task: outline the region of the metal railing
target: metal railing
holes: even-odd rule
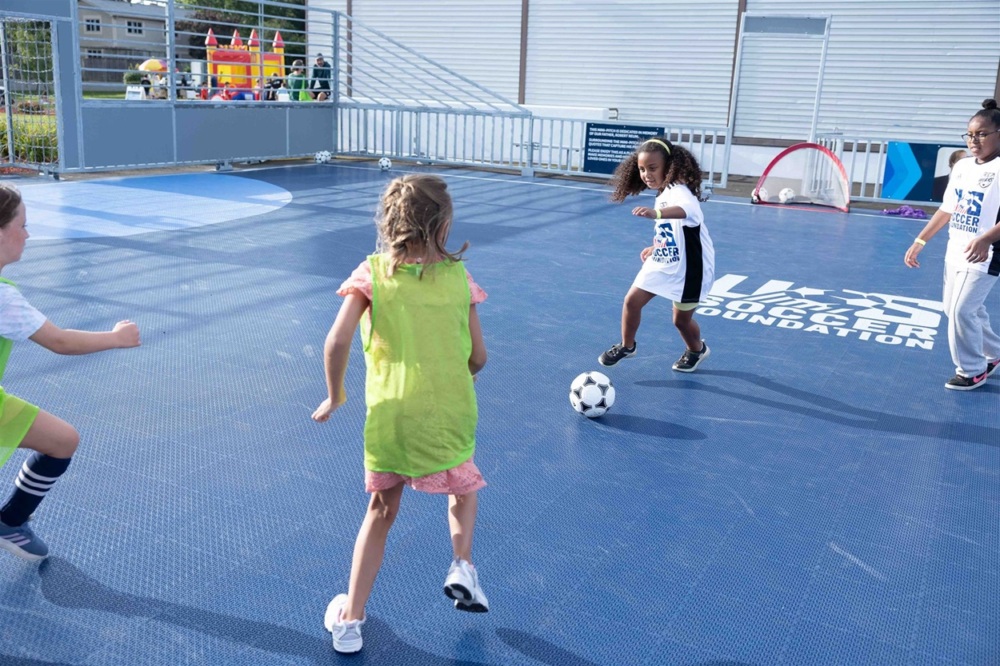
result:
[[[817,134],[817,142],[834,153],[845,167],[852,200],[879,202],[891,201],[881,197],[882,187],[882,175],[884,170],[889,139],[875,139],[868,137],[849,136],[841,132],[829,132]]]
[[[531,123],[531,169],[540,172],[568,175],[584,173],[587,128],[588,120],[534,116]],[[706,176],[706,183],[713,187],[726,187],[727,177],[723,164],[725,141],[727,130],[723,127],[696,128],[692,127],[669,127],[662,133],[673,143],[684,147],[694,155]],[[659,133],[663,127],[649,124],[650,135]],[[618,123],[601,120],[601,125],[613,125]],[[642,126],[642,123],[628,122],[629,127]],[[602,174],[586,174],[598,176]]]
[[[481,110],[428,108],[424,106],[388,106],[373,104],[351,104],[342,102],[339,110],[338,152],[343,155],[362,156],[386,156],[432,163],[506,169],[562,175],[584,175],[603,178],[606,174],[584,172],[587,119],[542,117],[524,113]],[[708,187],[725,187],[727,179],[723,163],[726,128],[668,128],[665,133],[671,141],[688,149],[700,162]],[[650,134],[659,133],[661,129],[650,125]],[[602,120],[602,126],[616,123]]]
[[[430,163],[512,169],[525,169],[530,163],[530,156],[525,147],[531,120],[531,115],[460,109],[443,109],[412,107],[394,107],[364,104],[342,104],[338,110],[339,121],[338,153],[342,155],[367,156],[387,156]]]

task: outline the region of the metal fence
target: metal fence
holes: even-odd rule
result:
[[[827,148],[840,159],[846,170],[852,200],[880,202],[896,201],[882,198],[882,176],[884,170],[889,139],[849,136],[839,132],[818,134],[816,142]]]
[[[5,76],[9,74],[5,158],[64,172],[205,163],[227,164],[309,156],[321,150],[344,156],[390,156],[404,160],[569,175],[597,175],[586,173],[587,119],[539,117],[524,107],[431,60],[344,13],[270,0],[233,5],[244,9],[219,9],[213,5],[154,0],[107,9],[108,5],[78,5],[76,0],[51,0],[53,23],[59,25],[59,39],[54,39],[45,22],[25,19],[42,11],[35,0],[6,0],[0,15],[5,24],[30,25],[33,36],[5,55]],[[699,158],[709,187],[726,185],[725,128],[671,127],[666,134]],[[22,129],[28,122],[35,123],[30,140]],[[665,123],[649,123],[650,134]],[[597,118],[602,125],[618,124]]]
[[[587,120],[536,116],[527,113],[404,107],[357,104],[341,104],[339,110],[338,154],[355,156],[383,156],[432,163],[518,170],[523,172],[602,177],[606,176],[584,171]],[[726,128],[668,128],[665,133],[671,141],[688,149],[700,161],[707,187],[725,187],[727,179],[723,164]],[[650,136],[662,129],[649,125]],[[602,126],[616,123],[601,120]]]

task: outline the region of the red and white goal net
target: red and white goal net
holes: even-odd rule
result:
[[[785,149],[770,162],[759,179],[750,199],[756,204],[823,206],[848,212],[850,203],[850,190],[845,169],[839,159],[826,147],[812,143],[800,143]]]

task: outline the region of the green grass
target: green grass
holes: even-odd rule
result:
[[[118,92],[104,91],[91,91],[83,93],[83,99],[125,99],[125,91]]]

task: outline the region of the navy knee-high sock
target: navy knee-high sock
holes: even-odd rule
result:
[[[20,526],[26,521],[38,506],[59,477],[65,472],[71,462],[71,458],[57,458],[35,452],[24,463],[15,481],[15,488],[5,504],[0,510],[0,522],[11,527]]]

